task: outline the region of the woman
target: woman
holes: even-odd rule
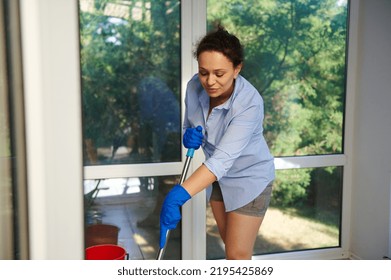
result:
[[[164,248],[166,231],[175,228],[181,217],[180,208],[186,201],[207,187],[207,195],[222,239],[225,245],[226,259],[251,259],[256,238],[270,200],[272,185],[274,178],[274,161],[263,136],[263,101],[257,90],[245,79],[239,74],[242,68],[243,58],[243,50],[239,39],[219,26],[217,31],[208,34],[200,41],[194,54],[198,62],[198,73],[188,82],[185,101],[186,106],[183,143],[185,147],[197,149],[202,146],[206,160],[183,184],[174,186],[166,197],[162,207],[161,216],[161,238],[160,247]]]

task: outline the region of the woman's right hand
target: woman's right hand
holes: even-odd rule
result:
[[[200,126],[195,127],[197,128],[187,128],[184,135],[183,140],[183,145],[188,149],[190,149],[191,148],[196,150],[201,146],[203,138],[202,129],[202,127]]]

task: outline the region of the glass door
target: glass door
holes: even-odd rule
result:
[[[253,255],[260,255],[319,249],[339,249],[342,245],[342,201],[344,168],[346,164],[344,152],[344,135],[346,88],[346,64],[349,2],[341,0],[313,1],[282,1],[258,0],[252,1],[230,0],[207,0],[207,21],[209,30],[220,24],[240,38],[245,47],[245,59],[242,75],[258,89],[265,102],[265,118],[264,122],[265,136],[276,163],[276,179],[274,183],[271,204],[259,232]],[[224,248],[219,235],[209,206],[207,212],[207,259],[224,258]]]
[[[0,1],[0,47],[0,227],[1,231],[0,238],[0,259],[27,259],[29,252],[28,248],[27,203],[25,154],[25,145],[24,116],[21,61],[20,27],[19,6],[18,1],[9,1]]]
[[[81,67],[83,110],[83,143],[85,174],[84,188],[86,232],[86,247],[98,244],[102,238],[108,238],[111,233],[111,241],[126,248],[131,259],[155,259],[158,250],[159,230],[159,216],[162,200],[171,187],[178,181],[182,161],[181,132],[181,1],[131,1],[101,0],[97,1],[79,0],[80,16]],[[166,253],[165,259],[181,259],[181,226],[176,230],[172,232]]]
[[[0,220],[0,228],[2,228],[2,233],[0,243],[0,259],[13,259],[13,239],[12,212],[13,208],[11,199],[12,195],[12,172],[11,174],[12,158],[11,149],[9,109],[7,82],[6,55],[6,43],[4,40],[4,32],[3,25],[1,25],[0,34],[0,144],[1,142],[0,151]],[[2,1],[0,4],[0,19],[3,23],[4,18]]]

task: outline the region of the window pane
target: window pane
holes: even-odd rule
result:
[[[94,180],[85,180],[84,185],[85,192],[86,234],[86,247],[96,245],[101,243],[105,243],[109,240],[125,248],[129,255],[129,259],[136,260],[155,260],[159,249],[159,218],[161,206],[164,197],[172,186],[180,179],[176,176],[166,176],[164,177],[153,177],[125,178]],[[181,225],[179,224],[175,230],[171,231],[164,257],[167,260],[172,259],[176,260],[181,258]],[[117,239],[113,226],[117,227],[119,230]]]
[[[220,23],[229,31],[238,36],[245,46],[245,60],[242,75],[255,85],[265,100],[265,135],[273,154],[277,156],[312,155],[343,153],[343,124],[346,74],[345,69],[345,54],[346,50],[348,5],[346,0],[304,1],[269,0],[207,0],[207,17],[209,30]]]
[[[15,259],[28,259],[28,226],[27,203],[27,187],[25,137],[24,111],[23,100],[21,51],[19,17],[19,1],[0,1],[0,20],[2,23],[0,26],[0,232],[0,260]]]
[[[80,22],[82,85],[84,128],[84,165],[131,163],[168,162],[181,161],[180,127],[180,1],[153,1],[80,0]]]
[[[1,26],[0,33],[0,225],[2,237],[0,241],[0,259],[5,260],[14,258],[13,245],[13,218],[12,191],[13,186],[12,173],[12,161],[14,157],[11,151],[11,122],[9,112],[9,98],[7,85],[7,81],[5,47],[5,43],[3,40],[4,31]],[[0,2],[0,19],[3,20],[2,5]]]
[[[276,179],[274,183],[271,203],[260,229],[255,245],[254,254],[264,254],[336,247],[340,246],[341,221],[342,179],[343,167],[328,167],[326,168],[298,169],[280,170],[276,172]],[[216,224],[210,206],[207,207],[207,259],[214,259],[224,258],[224,246],[219,236]]]

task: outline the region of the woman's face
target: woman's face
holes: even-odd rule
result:
[[[214,51],[206,51],[199,54],[198,59],[198,66],[199,70],[198,74],[202,85],[208,94],[210,98],[214,98],[219,99],[221,104],[226,101],[231,95],[233,91],[234,87],[234,79],[236,79],[241,69],[241,64],[234,69],[233,63],[225,56],[222,53]]]

